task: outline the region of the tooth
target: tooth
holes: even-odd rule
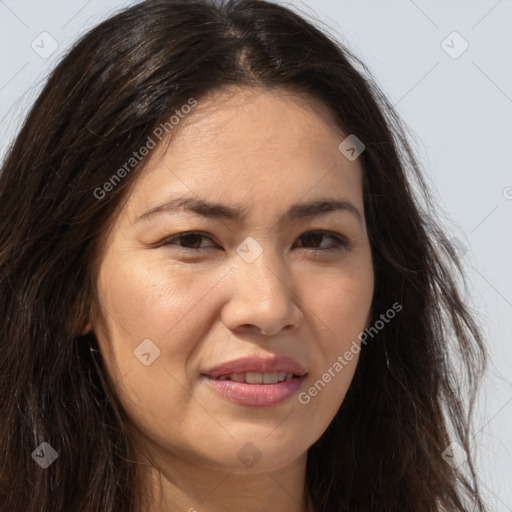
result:
[[[223,375],[219,377],[218,376],[218,380],[227,380],[229,379],[229,375]]]
[[[263,374],[259,372],[247,372],[245,376],[245,382],[252,384],[262,384],[263,382]]]
[[[230,376],[231,380],[237,382],[242,382],[240,383],[246,382],[245,375],[244,373],[231,373]]]
[[[286,376],[286,372],[278,372],[278,381],[282,382],[283,381],[285,380]]]
[[[263,383],[277,383],[278,381],[278,376],[277,372],[267,372],[263,374]]]
[[[285,381],[286,380],[292,379],[294,374],[292,373],[286,373]]]

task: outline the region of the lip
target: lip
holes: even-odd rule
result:
[[[306,368],[290,357],[282,356],[277,356],[269,358],[260,357],[242,358],[223,363],[201,373],[211,378],[217,378],[223,375],[234,373],[257,372],[263,373],[270,372],[280,372],[293,373],[299,377],[306,375]]]
[[[293,359],[285,356],[278,356],[271,358],[243,358],[223,363],[202,373],[202,378],[218,393],[229,400],[241,405],[257,407],[265,407],[277,405],[287,400],[297,391],[307,374],[305,367]],[[232,373],[244,373],[247,372],[279,372],[294,373],[296,376],[289,380],[270,384],[253,384],[243,383],[227,380],[215,380],[220,376]]]

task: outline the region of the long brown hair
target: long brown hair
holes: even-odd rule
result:
[[[473,465],[471,415],[479,380],[485,367],[486,354],[479,328],[459,290],[464,277],[456,251],[432,214],[434,204],[401,120],[364,65],[349,50],[289,8],[261,0],[149,0],[117,13],[84,35],[55,68],[8,153],[0,174],[0,509],[4,511],[45,512],[69,511],[140,512],[139,487],[125,416],[99,362],[96,368],[94,334],[80,335],[96,299],[95,268],[101,240],[144,164],[144,159],[99,199],[97,191],[144,145],[152,132],[192,97],[199,102],[204,95],[227,86],[282,87],[308,94],[326,105],[345,134],[355,134],[366,146],[360,157],[364,172],[364,204],[376,278],[371,324],[396,301],[404,309],[363,347],[351,386],[335,418],[320,439],[307,452],[306,493],[321,512],[485,511]],[[30,455],[44,441],[59,453],[55,462],[43,470]],[[465,463],[455,468],[441,455],[455,441],[469,454]]]

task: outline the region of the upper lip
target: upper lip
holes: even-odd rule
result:
[[[292,373],[299,377],[305,375],[306,371],[305,367],[290,357],[282,356],[276,356],[272,357],[255,357],[241,358],[222,363],[214,367],[203,372],[203,374],[214,378],[233,373],[257,372],[261,373],[274,372],[281,372]]]

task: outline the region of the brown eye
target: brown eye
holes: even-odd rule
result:
[[[301,248],[318,252],[326,252],[340,250],[348,246],[348,242],[341,236],[324,230],[315,230],[304,234],[298,239],[303,241],[303,245]],[[178,249],[193,251],[212,249],[214,245],[205,246],[201,247],[201,243],[202,239],[212,239],[208,236],[199,232],[184,232],[167,239],[161,244],[164,246],[173,246]],[[324,238],[329,238],[334,241],[333,245],[326,247],[314,247],[321,244]]]
[[[330,238],[334,240],[334,246],[321,248],[309,247],[304,248],[320,252],[340,250],[348,246],[348,242],[341,237],[330,232],[321,230],[311,231],[302,235],[300,238],[301,240],[305,240],[306,245],[316,245],[320,243],[324,237]]]
[[[214,246],[197,247],[201,245],[201,239],[210,238],[205,235],[201,233],[197,232],[185,232],[172,237],[166,240],[162,245],[167,246],[175,246],[180,249],[189,250],[193,250],[208,249]]]

